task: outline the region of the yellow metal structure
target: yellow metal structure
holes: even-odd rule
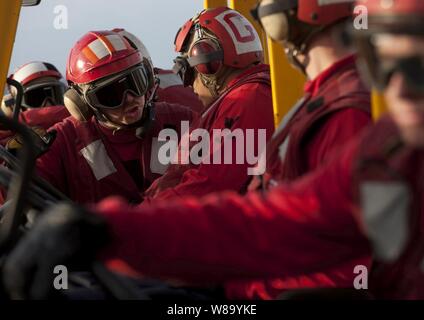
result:
[[[305,79],[300,72],[292,68],[288,62],[282,46],[274,42],[266,36],[259,24],[250,16],[250,11],[258,2],[258,0],[229,0],[228,6],[240,12],[252,22],[261,38],[265,55],[265,62],[270,64],[272,84],[274,116],[276,125],[278,125],[283,117],[303,94],[303,87]],[[206,1],[209,5],[217,3],[222,5],[226,5],[226,1],[212,0]]]
[[[303,87],[305,82],[305,78],[301,73],[301,72],[293,68],[288,61],[283,48],[280,44],[268,38],[268,50],[271,72],[273,99],[274,117],[276,126],[278,126],[284,116],[303,95]]]
[[[222,6],[227,6],[228,4],[227,0],[204,0],[204,8],[212,8]]]
[[[233,9],[234,9],[241,13],[253,24],[261,39],[263,50],[264,48],[264,57],[265,63],[269,63],[268,49],[267,42],[267,37],[265,33],[258,22],[254,20],[250,13],[250,10],[255,7],[255,6],[258,2],[258,0],[230,0],[229,2],[229,6]]]
[[[372,95],[372,115],[374,120],[377,120],[383,115],[387,112],[387,107],[386,102],[382,94],[376,90],[373,90]]]
[[[14,42],[21,6],[21,0],[1,0],[0,3],[0,89],[1,89],[0,93],[3,94],[3,89],[5,84]]]

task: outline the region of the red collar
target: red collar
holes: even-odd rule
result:
[[[106,138],[107,140],[113,144],[130,144],[134,142],[135,141],[140,140],[136,137],[135,130],[136,129],[126,129],[118,130],[116,131],[110,128],[109,128],[98,122],[96,124],[99,129]]]
[[[309,93],[312,97],[316,95],[324,83],[329,79],[339,72],[341,68],[355,64],[357,58],[355,54],[354,54],[340,60],[325,70],[313,80],[307,82],[304,87],[304,92]]]
[[[249,68],[240,74],[235,78],[230,81],[226,87],[228,88],[239,81],[247,76],[248,76],[255,73],[264,72],[268,71],[269,73],[269,65],[263,64],[259,64]]]

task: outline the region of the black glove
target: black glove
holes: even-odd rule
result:
[[[101,217],[69,204],[61,204],[50,207],[36,222],[33,229],[28,232],[8,257],[5,264],[2,275],[5,288],[12,299],[40,299],[47,298],[53,289],[53,281],[56,276],[53,272],[56,265],[65,265],[68,269],[73,268],[88,267],[93,260],[95,255],[99,248],[106,244],[109,235],[105,221]]]
[[[38,127],[33,127],[28,131],[32,137],[35,144],[36,150],[36,157],[39,157],[48,151],[51,145],[52,145],[56,138],[57,130],[51,130],[48,132],[42,128]],[[22,147],[24,142],[22,141],[22,137],[19,135],[15,135],[8,140],[6,144],[6,149],[12,152],[12,154],[16,155],[16,151]]]

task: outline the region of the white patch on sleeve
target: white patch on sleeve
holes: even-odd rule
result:
[[[157,137],[153,137],[155,138],[152,138],[151,157],[150,162],[150,169],[152,173],[163,175],[167,169],[170,163],[166,164],[162,164],[159,160],[159,149],[167,142],[165,141],[159,141]]]
[[[108,155],[105,146],[101,140],[96,140],[84,148],[80,151],[84,157],[91,168],[94,175],[98,181],[116,172],[117,171],[112,161]]]

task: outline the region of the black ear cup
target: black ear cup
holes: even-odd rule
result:
[[[83,122],[87,121],[93,116],[93,112],[91,109],[86,103],[79,93],[73,88],[69,88],[64,95],[64,102],[65,106],[71,115],[76,119]]]

